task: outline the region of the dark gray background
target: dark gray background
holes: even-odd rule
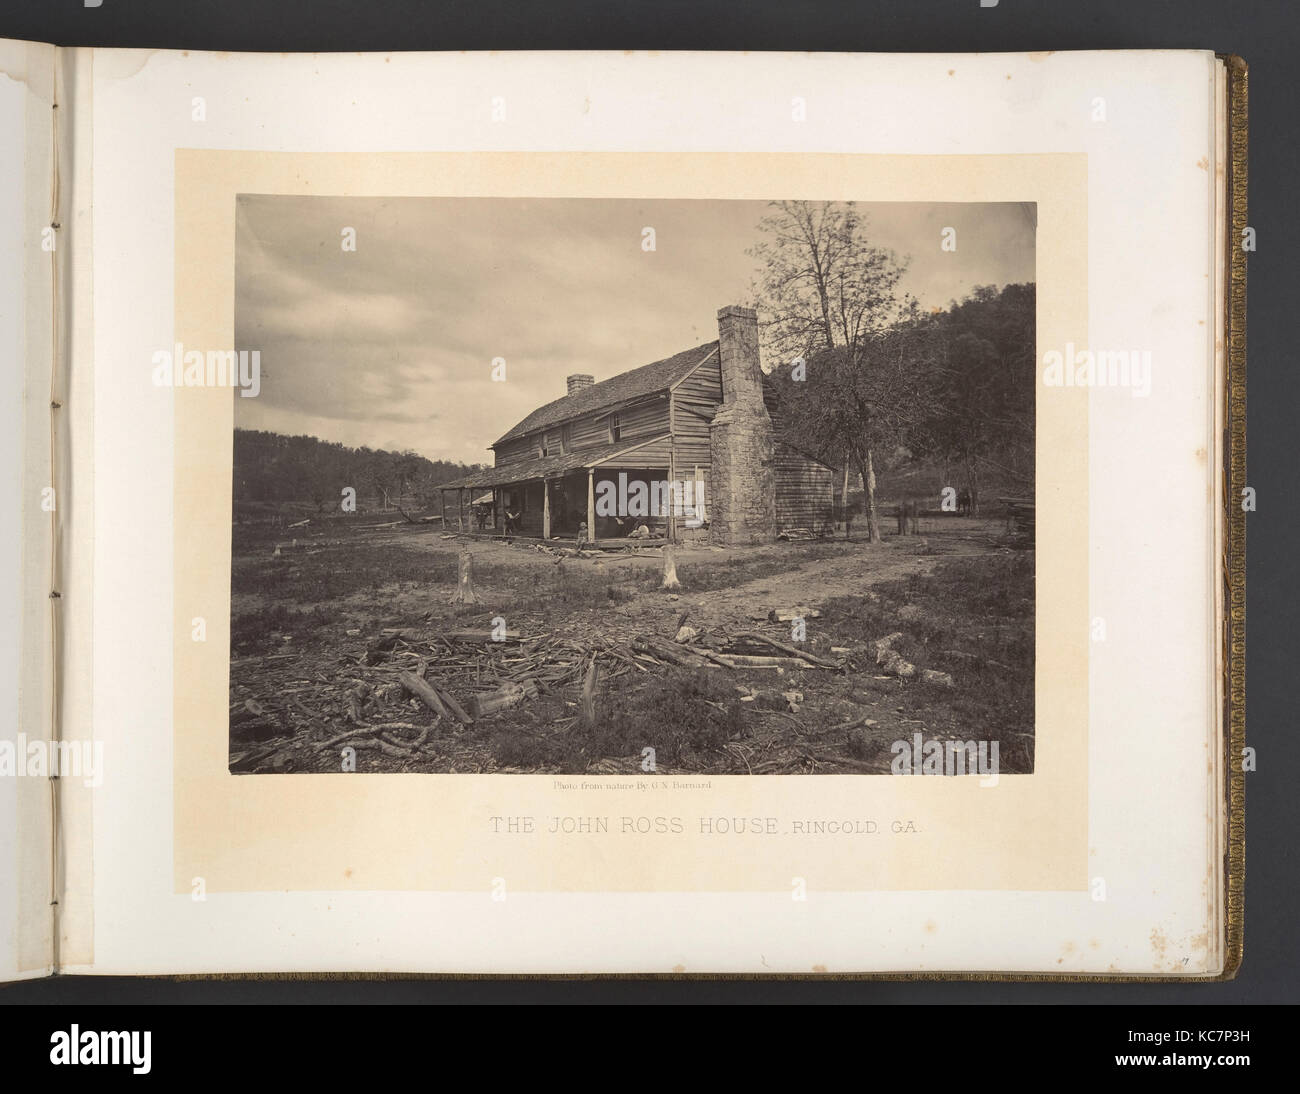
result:
[[[1258,750],[1258,771],[1248,775],[1245,963],[1236,981],[1212,985],[1108,985],[875,982],[320,982],[206,982],[73,978],[0,988],[0,1003],[287,1002],[880,1002],[1112,1003],[1185,1004],[1300,1001],[1300,943],[1297,936],[1296,778],[1300,768],[1300,734],[1288,711],[1297,688],[1296,587],[1287,559],[1298,537],[1295,505],[1297,377],[1294,345],[1298,290],[1295,259],[1300,241],[1295,204],[1299,15],[1294,0],[1248,4],[1238,0],[1001,0],[995,8],[979,8],[979,0],[744,1],[728,5],[697,0],[548,4],[514,0],[189,0],[108,0],[88,10],[80,0],[0,1],[0,36],[81,45],[269,51],[508,49],[656,49],[902,51],[906,52],[1193,48],[1243,55],[1250,64],[1250,223],[1259,234],[1249,271],[1249,482],[1258,492],[1258,511],[1248,517],[1248,742]],[[1134,504],[1158,513],[1162,499],[1134,498]]]

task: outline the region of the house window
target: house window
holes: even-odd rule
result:
[[[610,441],[617,442],[621,440],[621,426],[619,414],[611,414],[609,421]]]

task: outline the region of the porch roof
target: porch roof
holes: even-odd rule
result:
[[[558,455],[513,462],[481,471],[437,486],[439,490],[493,486],[557,477],[571,471],[590,468],[655,442],[664,440],[666,434],[632,441],[622,441],[600,446],[589,447]]]

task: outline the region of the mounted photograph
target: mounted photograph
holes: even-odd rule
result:
[[[950,775],[1032,774],[1035,760],[1036,205],[1023,202],[948,203],[558,198],[340,197],[239,193],[235,206],[235,347],[228,765],[233,774],[366,772],[584,775]]]

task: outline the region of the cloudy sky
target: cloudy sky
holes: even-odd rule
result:
[[[716,338],[717,308],[751,301],[756,261],[744,252],[760,238],[756,225],[768,209],[764,202],[550,199],[348,198],[240,194],[237,200],[236,347],[261,351],[262,387],[258,398],[235,400],[236,426],[315,436],[353,446],[413,450],[431,458],[491,463],[488,445],[536,407],[564,394],[567,374],[586,372],[601,380]],[[864,204],[871,241],[912,259],[901,286],[927,307],[943,307],[977,286],[1035,280],[1033,207],[1010,204]],[[958,250],[942,253],[938,242],[944,226],[957,228]],[[505,357],[507,382],[491,381],[491,362]],[[656,251],[642,251],[642,228],[655,228]],[[356,252],[341,250],[344,227],[356,230]]]

